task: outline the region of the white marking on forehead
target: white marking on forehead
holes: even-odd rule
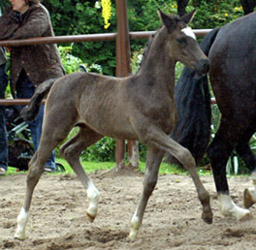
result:
[[[195,41],[196,39],[196,37],[194,33],[191,28],[187,26],[188,27],[186,27],[181,30],[185,35],[190,37],[194,39]]]

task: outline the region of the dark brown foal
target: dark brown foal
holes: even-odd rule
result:
[[[187,25],[193,17],[194,12],[186,15],[181,18],[175,15],[167,15],[159,11],[163,26],[156,34],[152,41],[140,70],[134,75],[124,78],[118,78],[89,73],[74,73],[56,80],[50,80],[40,85],[32,99],[31,105],[27,108],[27,112],[39,104],[45,93],[50,89],[46,105],[41,141],[37,152],[30,163],[27,181],[27,191],[25,201],[18,218],[18,226],[15,237],[21,239],[25,239],[25,229],[33,191],[40,177],[44,170],[44,166],[52,150],[62,141],[66,138],[71,129],[75,126],[79,126],[80,130],[76,136],[62,146],[61,153],[79,177],[87,192],[89,203],[87,214],[91,221],[96,217],[99,197],[99,192],[86,174],[79,160],[82,150],[94,143],[104,135],[118,139],[138,140],[148,146],[147,164],[142,195],[137,208],[132,218],[129,239],[134,240],[137,236],[148,200],[157,182],[159,168],[164,152],[172,154],[190,173],[196,187],[199,198],[203,206],[203,218],[207,223],[212,223],[212,214],[209,195],[203,186],[197,174],[194,159],[189,151],[173,140],[168,136],[176,124],[176,112],[174,98],[174,75],[176,62],[180,61],[189,67],[196,70],[200,73],[206,73],[209,68],[209,61],[199,47],[194,34]]]

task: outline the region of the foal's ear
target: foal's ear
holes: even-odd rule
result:
[[[190,23],[193,19],[196,13],[196,9],[195,9],[191,12],[186,14],[181,17],[181,21],[185,22],[186,24]]]
[[[166,27],[169,32],[171,32],[176,29],[178,21],[178,19],[176,18],[172,18],[164,13],[158,8],[158,12],[159,16],[162,21],[162,22]]]

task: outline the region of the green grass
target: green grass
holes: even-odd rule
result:
[[[82,164],[87,173],[91,173],[96,171],[99,170],[109,170],[115,167],[115,162],[87,162],[83,161]],[[176,165],[172,165],[165,163],[161,163],[159,174],[171,174],[188,175],[188,172],[184,169]],[[56,162],[60,163],[64,166],[66,171],[63,173],[55,173],[58,174],[68,174],[66,173],[72,174],[74,173],[72,169],[69,165],[65,160],[61,158],[56,158]],[[17,171],[17,169],[12,167],[8,167],[8,171],[7,175],[17,174],[21,173],[25,173],[27,171]],[[203,169],[198,168],[198,174],[201,175],[209,175],[211,171],[205,170],[201,170]],[[139,168],[141,172],[145,172],[145,166],[146,166],[145,162],[140,162],[139,164]]]

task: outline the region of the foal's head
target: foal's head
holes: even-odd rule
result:
[[[202,51],[199,46],[196,40],[196,37],[192,30],[188,25],[192,20],[195,14],[195,10],[181,17],[174,15],[168,15],[164,14],[160,9],[159,14],[161,19],[164,26],[167,30],[168,36],[168,41],[167,45],[169,55],[177,61],[181,62],[186,66],[196,71],[200,74],[204,74],[208,72],[209,68],[209,63],[208,59]]]

